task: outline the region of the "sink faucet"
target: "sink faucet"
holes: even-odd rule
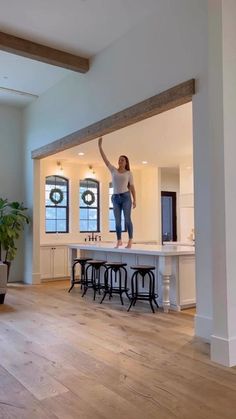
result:
[[[85,238],[85,241],[89,241],[90,243],[90,241],[94,242],[101,241],[101,235],[97,234],[96,234],[93,232],[86,237],[88,238]]]

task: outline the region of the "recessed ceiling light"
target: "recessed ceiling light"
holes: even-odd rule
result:
[[[82,156],[86,153],[82,152],[79,152],[78,155],[80,156]]]
[[[146,161],[142,161],[142,165],[143,163],[144,165],[149,163]]]

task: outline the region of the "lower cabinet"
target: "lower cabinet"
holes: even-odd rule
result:
[[[53,279],[64,278],[69,276],[68,255],[68,248],[65,246],[41,246],[40,251],[40,267],[41,279]]]
[[[184,308],[191,307],[196,305],[196,299],[195,276],[195,256],[179,256],[179,299],[178,304],[180,308]]]

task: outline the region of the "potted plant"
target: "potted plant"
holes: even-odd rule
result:
[[[24,225],[29,223],[29,217],[25,213],[27,210],[22,203],[16,202],[10,202],[6,199],[0,198],[0,261],[8,265],[8,278],[11,261],[15,258],[17,250],[16,244],[16,240],[20,237],[20,233],[24,230]]]

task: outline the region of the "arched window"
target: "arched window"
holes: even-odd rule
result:
[[[115,225],[115,218],[114,216],[112,199],[113,189],[112,182],[110,182],[109,185],[109,230],[110,232],[114,232],[116,230]],[[121,223],[122,231],[123,232],[127,231],[125,225],[124,215],[122,211],[121,219]]]
[[[54,175],[52,176],[47,176],[45,184],[45,202],[46,206],[45,221],[45,229],[46,233],[69,233],[69,191],[68,180],[61,176]]]
[[[99,195],[99,182],[93,179],[85,179],[80,181],[80,232],[100,232],[100,218]]]

